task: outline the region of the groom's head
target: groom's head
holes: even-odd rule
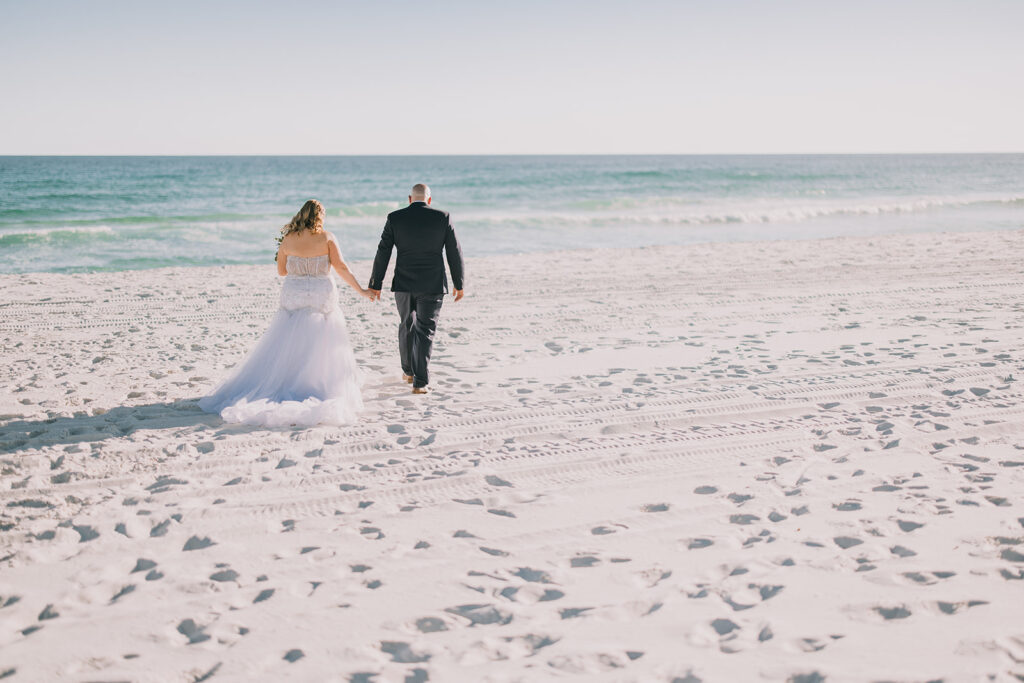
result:
[[[431,201],[431,194],[430,189],[426,184],[420,183],[413,186],[409,199],[410,203],[415,202],[425,202],[430,205]]]

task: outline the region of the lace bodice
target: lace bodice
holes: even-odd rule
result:
[[[328,254],[308,258],[288,254],[286,263],[287,275],[282,286],[280,302],[282,308],[286,310],[312,309],[327,314],[337,307],[338,301],[335,283],[329,276],[330,266]]]
[[[292,255],[287,255],[286,268],[288,277],[327,277],[330,270],[329,256],[326,254],[310,257],[304,257]]]

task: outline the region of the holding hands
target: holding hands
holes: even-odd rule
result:
[[[381,296],[381,290],[375,289],[361,289],[361,294],[372,301],[379,301]],[[464,290],[460,289],[458,290],[454,290],[453,295],[455,303],[459,301],[464,297]]]

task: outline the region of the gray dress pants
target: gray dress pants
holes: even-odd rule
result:
[[[443,293],[394,292],[396,303],[400,318],[398,335],[401,364],[404,373],[414,378],[413,387],[425,387],[429,383],[428,365],[432,349],[432,345],[443,300]]]

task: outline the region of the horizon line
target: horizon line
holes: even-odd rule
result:
[[[962,155],[1024,155],[1024,150],[1016,151],[897,151],[847,152],[622,152],[601,152],[567,153],[563,152],[535,153],[498,152],[494,153],[360,153],[356,154],[340,153],[154,153],[123,153],[117,154],[95,153],[55,153],[33,154],[0,153],[0,158],[26,157],[31,158],[152,158],[157,157],[174,158],[197,157],[293,157],[297,158],[314,157],[498,157],[625,157],[630,156],[675,157],[684,156],[697,157],[720,156],[861,156]]]

